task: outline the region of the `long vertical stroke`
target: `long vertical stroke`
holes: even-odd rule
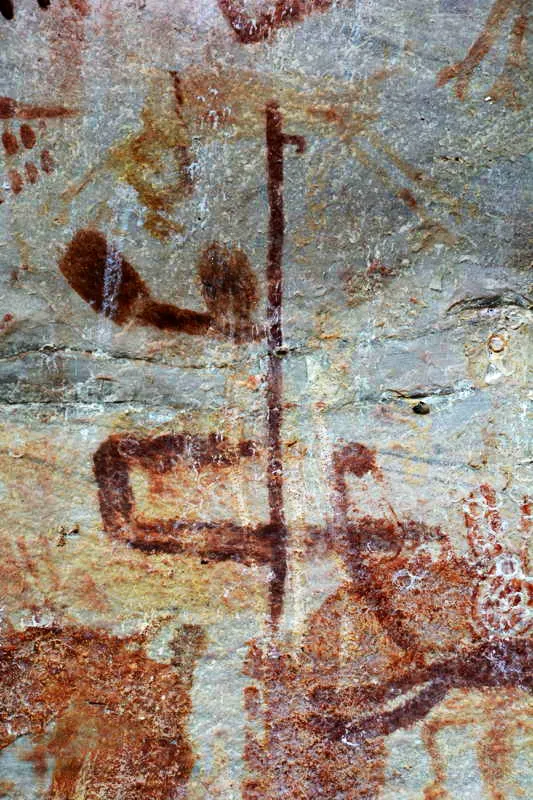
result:
[[[268,290],[267,325],[268,367],[267,371],[268,455],[267,476],[270,519],[270,529],[272,540],[272,576],[270,586],[270,612],[273,625],[278,623],[282,610],[287,566],[286,552],[287,532],[284,510],[283,489],[283,470],[281,432],[283,411],[283,382],[282,355],[283,339],[282,322],[283,276],[282,264],[285,226],[283,197],[283,149],[285,145],[294,145],[298,153],[302,153],[306,147],[304,137],[284,135],[282,128],[282,117],[277,103],[273,101],[266,106],[266,135],[268,186],[268,199],[270,211],[266,273]]]

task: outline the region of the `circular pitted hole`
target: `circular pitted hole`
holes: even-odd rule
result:
[[[118,442],[117,449],[119,454],[124,457],[128,458],[135,458],[140,453],[141,449],[141,445],[138,439],[134,437],[125,436]]]
[[[507,345],[507,339],[502,333],[496,333],[491,335],[488,341],[488,346],[491,351],[495,353],[499,353],[503,351]]]
[[[420,401],[414,405],[412,409],[414,414],[421,415],[426,415],[430,413],[430,407],[426,402]]]

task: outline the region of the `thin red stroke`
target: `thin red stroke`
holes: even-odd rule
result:
[[[46,119],[68,117],[77,115],[78,111],[60,106],[43,106],[21,103],[13,98],[5,96],[0,96],[0,119]]]

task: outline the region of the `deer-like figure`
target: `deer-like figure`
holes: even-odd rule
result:
[[[245,798],[280,798],[284,784],[291,787],[295,797],[323,796],[354,800],[376,798],[384,781],[387,735],[401,728],[407,728],[431,714],[422,738],[435,737],[438,726],[438,708],[452,693],[486,698],[487,711],[494,705],[494,691],[511,693],[516,706],[533,687],[533,650],[527,635],[531,619],[528,605],[531,584],[524,555],[504,546],[493,489],[485,485],[466,501],[465,521],[470,548],[469,556],[456,553],[448,536],[439,528],[400,519],[388,503],[385,482],[372,452],[360,443],[349,444],[333,455],[335,518],[328,532],[328,544],[342,556],[349,578],[309,619],[298,652],[288,651],[276,658],[257,658],[252,675],[266,684],[262,720],[267,734],[260,744],[250,735],[249,759],[253,773],[273,765],[258,794],[252,776],[245,786]],[[363,514],[350,499],[350,482],[362,482],[366,505],[371,505],[369,488],[376,490],[384,516]],[[529,500],[522,506],[522,530],[525,536],[529,523]],[[463,702],[462,718],[467,725],[469,718]],[[434,764],[439,751],[433,748]]]

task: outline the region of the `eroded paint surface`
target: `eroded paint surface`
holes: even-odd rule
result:
[[[196,3],[141,0],[1,1],[0,184],[0,502],[0,795],[13,800],[225,799],[424,800],[477,798],[518,800],[532,795],[531,741],[532,641],[530,391],[531,256],[528,142],[530,4],[522,0],[401,0],[200,0]]]

